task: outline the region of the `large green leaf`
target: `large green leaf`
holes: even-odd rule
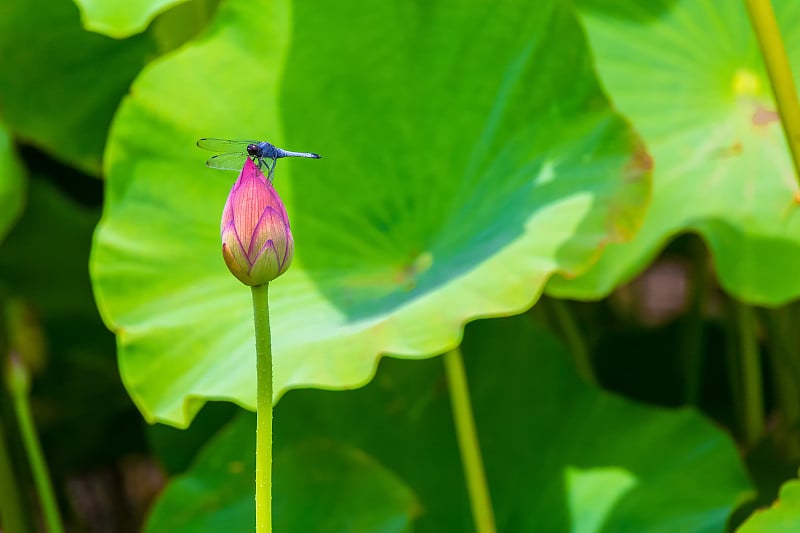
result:
[[[77,7],[69,0],[4,0],[0,5],[0,87],[0,115],[14,134],[44,149],[57,158],[94,174],[99,174],[102,152],[112,115],[136,74],[155,48],[149,35],[120,41],[87,32],[81,27]]]
[[[781,486],[779,498],[772,506],[767,509],[757,511],[747,519],[741,527],[737,529],[737,533],[787,533],[800,530],[800,480],[792,479]]]
[[[549,533],[576,532],[723,532],[728,514],[751,490],[732,440],[691,409],[672,410],[643,406],[591,387],[577,378],[564,348],[553,337],[532,326],[527,316],[476,322],[465,329],[464,351],[476,422],[500,532],[540,531]],[[293,390],[275,408],[275,443],[278,448],[313,439],[325,439],[361,449],[397,474],[417,494],[423,512],[413,526],[416,532],[468,532],[473,529],[441,362],[438,358],[421,361],[383,360],[373,382],[356,391]],[[229,484],[218,479],[216,485],[202,484],[205,499],[223,498]],[[227,505],[228,516],[251,515],[249,509]],[[292,480],[304,476],[302,465],[294,465]],[[184,493],[182,503],[194,507],[193,495]],[[287,479],[275,480],[276,496]],[[239,455],[246,461],[252,448]],[[318,511],[309,502],[309,513]],[[299,532],[315,529],[292,528]]]
[[[0,124],[0,244],[22,210],[24,200],[25,180],[25,174],[21,163],[14,152],[13,142],[4,126]]]
[[[207,398],[225,398],[253,408],[255,397],[254,354],[250,294],[227,272],[220,256],[219,216],[234,175],[202,167],[206,154],[193,148],[198,136],[264,137],[286,148],[319,151],[323,160],[280,161],[276,181],[292,220],[296,246],[295,264],[271,289],[276,392],[299,386],[353,387],[369,381],[381,352],[428,357],[457,344],[463,322],[475,316],[515,313],[531,305],[552,272],[580,273],[608,242],[628,238],[637,226],[649,192],[649,159],[624,123],[609,109],[595,82],[578,24],[561,2],[476,3],[453,0],[422,7],[399,1],[377,3],[368,10],[359,2],[308,2],[292,8],[285,2],[233,0],[222,5],[206,37],[145,70],[121,108],[112,129],[107,156],[109,184],[104,216],[97,233],[92,263],[97,300],[107,322],[118,334],[121,371],[128,389],[146,418],[185,426]]]
[[[656,163],[653,203],[636,238],[628,244],[612,244],[588,274],[572,281],[554,277],[547,289],[552,294],[584,299],[600,297],[644,268],[668,238],[679,232],[696,231],[708,241],[722,285],[731,293],[749,302],[772,305],[800,296],[800,205],[797,185],[756,42],[749,25],[744,2],[737,0],[663,0],[654,5],[616,0],[585,0],[584,19],[603,82],[617,107],[631,119],[643,135]],[[774,2],[796,73],[800,70],[800,3],[788,0]]]
[[[345,531],[397,533],[407,531],[418,509],[413,493],[393,474],[360,450],[328,440],[311,440],[277,448],[274,457],[273,498],[274,527],[276,531],[335,533]],[[162,495],[152,511],[145,529],[149,533],[194,533],[228,531],[253,531],[255,527],[255,415],[243,413],[207,445],[189,471],[172,482]]]

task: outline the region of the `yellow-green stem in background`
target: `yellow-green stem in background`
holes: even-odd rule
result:
[[[751,446],[756,443],[763,433],[764,427],[764,412],[762,378],[760,353],[756,329],[756,317],[753,309],[749,306],[740,302],[732,301],[737,336],[740,385],[742,416],[744,435],[746,445]]]
[[[581,378],[588,383],[593,384],[597,384],[588,347],[568,306],[568,302],[554,298],[548,298],[547,301],[553,312],[555,322],[560,331],[572,357],[577,372]]]
[[[779,29],[773,8],[770,0],[745,0],[752,25],[754,29],[766,66],[776,100],[779,113],[795,167],[795,178],[800,184],[800,106],[798,102],[797,93],[789,62]]]
[[[496,529],[494,516],[477,435],[463,360],[460,349],[456,348],[448,352],[443,356],[450,394],[451,403],[458,442],[465,474],[475,527],[477,533],[495,533]]]
[[[28,458],[36,488],[39,498],[45,523],[48,533],[63,533],[64,529],[43,452],[36,431],[30,406],[29,396],[30,386],[30,376],[22,361],[15,354],[11,354],[6,378],[18,424],[23,446]]]

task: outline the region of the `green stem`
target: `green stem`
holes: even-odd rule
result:
[[[735,424],[734,429],[738,437],[742,437],[743,431],[743,391],[743,387],[741,381],[741,373],[739,372],[740,360],[738,342],[738,334],[737,329],[734,323],[732,304],[729,303],[727,318],[724,329],[725,333],[725,349],[726,363],[725,367],[727,371],[730,391],[731,409],[735,416]]]
[[[800,442],[797,427],[800,420],[800,368],[797,363],[800,359],[800,355],[791,314],[791,310],[788,306],[780,308],[765,310],[763,314],[769,335],[770,348],[769,353],[773,378],[782,415],[785,434],[785,441],[786,451],[790,457],[800,457]]]
[[[703,322],[706,291],[708,280],[708,258],[706,249],[701,240],[695,237],[689,244],[689,255],[692,260],[691,288],[692,292],[690,307],[682,323],[680,343],[681,348],[679,353],[684,354],[685,387],[684,392],[684,402],[689,405],[696,405],[699,400],[704,361],[704,326]]]
[[[458,347],[444,354],[444,361],[451,401],[455,426],[471,504],[475,528],[478,533],[494,533],[496,529],[493,510],[490,498],[473,415],[462,354]]]
[[[3,429],[2,423],[0,423],[0,523],[6,533],[26,533],[30,531],[23,505],[20,492],[10,458]]]
[[[759,348],[756,332],[756,321],[753,309],[745,304],[736,301],[732,301],[738,334],[739,356],[739,370],[741,389],[742,420],[744,425],[744,432],[745,442],[748,446],[755,444],[762,434],[764,427],[764,415],[761,366]]]
[[[272,478],[272,419],[273,397],[273,375],[268,298],[268,284],[252,287],[256,345],[257,399],[256,469],[256,533],[272,533],[272,500],[271,496]]]
[[[45,524],[49,533],[63,533],[64,529],[45,460],[35,427],[29,401],[30,377],[22,361],[12,354],[10,358],[10,367],[7,379],[23,445],[33,474],[34,481],[39,497]]]
[[[574,318],[567,305],[564,301],[554,298],[549,298],[548,301],[552,310],[557,325],[573,359],[574,364],[579,375],[587,382],[593,384],[597,383],[594,373],[588,348]]]
[[[800,180],[800,106],[789,62],[770,0],[746,0],[750,20],[755,32],[768,72],[784,130],[794,163],[796,180]]]

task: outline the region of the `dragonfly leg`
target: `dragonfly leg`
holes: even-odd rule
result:
[[[272,170],[269,165],[264,158],[255,156],[257,157],[253,157],[253,160],[257,163],[258,169],[263,171],[264,167],[265,168],[269,171],[268,175],[271,182],[272,176]]]
[[[277,162],[277,158],[273,156],[272,160],[272,164],[270,168],[269,174],[268,176],[271,183],[274,179],[274,172]]]

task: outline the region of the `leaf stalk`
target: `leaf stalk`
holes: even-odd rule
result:
[[[469,390],[464,366],[462,353],[459,348],[455,348],[443,356],[456,432],[470,500],[475,528],[478,533],[496,533],[495,520],[486,478],[469,394]]]
[[[772,5],[770,0],[745,0],[751,24],[755,32],[767,69],[784,131],[791,153],[795,170],[795,178],[800,184],[800,104],[798,103],[797,92],[790,65],[786,52]]]
[[[39,498],[46,527],[49,533],[63,533],[64,529],[44,455],[36,430],[30,405],[30,375],[24,363],[17,355],[12,353],[9,359],[9,367],[6,378],[19,428],[21,439],[32,471],[34,482]]]
[[[753,309],[749,306],[737,301],[731,301],[738,335],[738,355],[739,365],[738,369],[741,382],[742,419],[744,426],[744,437],[746,445],[751,446],[756,443],[763,433],[764,427],[764,414],[762,376],[759,346],[756,331],[756,318]]]

